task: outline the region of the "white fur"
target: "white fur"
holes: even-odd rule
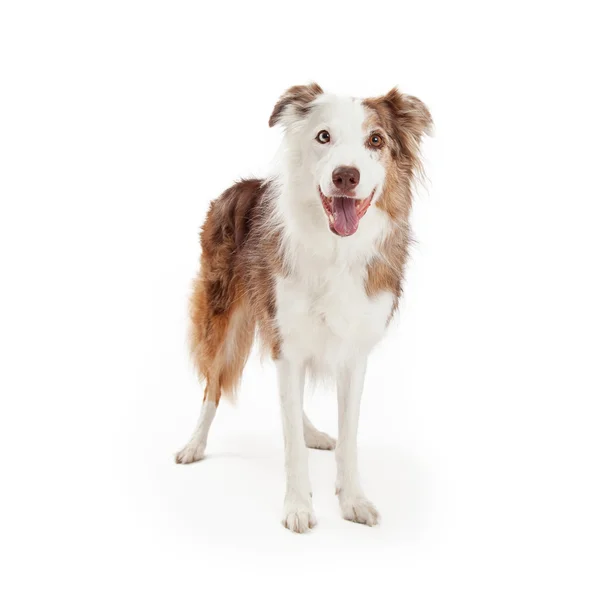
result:
[[[385,171],[376,152],[366,148],[365,141],[370,132],[365,127],[366,111],[359,101],[324,95],[318,98],[308,118],[288,123],[280,158],[279,172],[276,177],[276,220],[281,227],[286,274],[276,279],[277,324],[281,340],[281,356],[278,367],[285,446],[287,486],[283,524],[295,531],[306,531],[314,521],[308,476],[307,453],[302,433],[302,400],[304,369],[314,374],[334,376],[338,382],[339,436],[336,452],[338,470],[337,485],[343,517],[372,526],[378,522],[378,512],[362,493],[357,472],[356,445],[360,398],[363,386],[367,355],[384,333],[394,299],[388,291],[370,299],[365,292],[366,268],[392,225],[388,216],[375,205],[383,186]],[[366,198],[375,189],[374,201],[352,236],[341,238],[330,231],[318,191],[319,185],[326,195],[332,194],[332,172],[338,166],[353,166],[360,170],[360,183],[356,190],[358,198]],[[320,144],[314,139],[322,128],[331,134],[331,144]]]
[[[286,477],[286,492],[284,506],[283,525],[298,533],[304,532],[316,524],[312,503],[310,485],[308,474],[308,458],[303,431],[303,423],[302,400],[304,376],[304,366],[296,361],[284,359],[276,361],[279,384],[282,420],[284,435]]]
[[[198,461],[203,459],[206,447],[209,430],[215,415],[217,406],[216,402],[210,399],[206,399],[203,403],[200,417],[195,430],[186,446],[176,454],[176,461],[182,464],[186,464]]]
[[[303,413],[303,425],[305,444],[309,448],[324,450],[333,450],[336,446],[336,440],[325,433],[318,430],[307,417],[305,413]]]

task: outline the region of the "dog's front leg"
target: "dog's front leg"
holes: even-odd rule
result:
[[[379,521],[379,514],[375,507],[364,495],[359,480],[357,461],[357,437],[360,403],[364,382],[366,367],[366,357],[362,355],[341,369],[338,375],[337,387],[338,399],[338,423],[339,433],[336,451],[337,472],[336,491],[338,495],[343,517],[348,520],[373,526]]]
[[[303,430],[303,412],[302,403],[304,366],[284,358],[277,361],[277,367],[283,427],[285,452],[286,488],[284,507],[283,525],[294,532],[302,533],[316,525],[316,520],[313,512],[308,471],[308,453],[305,442]]]

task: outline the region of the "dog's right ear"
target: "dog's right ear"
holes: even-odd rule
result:
[[[269,119],[269,126],[272,127],[277,124],[281,124],[285,125],[292,119],[306,115],[310,108],[310,103],[323,93],[322,88],[314,82],[308,85],[293,86],[286,91],[277,102]]]

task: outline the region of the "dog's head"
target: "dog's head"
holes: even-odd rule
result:
[[[327,94],[314,83],[306,86],[295,86],[286,91],[276,104],[269,121],[270,127],[280,123],[286,130],[286,150],[293,165],[294,177],[302,179],[298,184],[308,191],[305,201],[322,203],[324,222],[328,222],[331,232],[341,236],[350,236],[357,231],[360,222],[372,204],[394,216],[394,198],[384,198],[384,190],[390,196],[391,184],[409,186],[411,177],[418,164],[418,153],[421,136],[431,127],[431,116],[424,104],[416,98],[402,94],[394,89],[384,96],[364,100]]]

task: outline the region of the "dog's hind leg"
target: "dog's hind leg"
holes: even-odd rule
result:
[[[308,448],[327,450],[334,450],[336,445],[336,440],[324,432],[317,429],[308,418],[305,412],[303,412],[303,428],[305,443]]]
[[[247,303],[238,302],[221,315],[212,315],[209,320],[209,328],[204,327],[193,339],[193,355],[196,360],[199,373],[206,378],[206,388],[200,417],[194,433],[186,446],[176,454],[176,462],[182,464],[195,462],[204,458],[208,434],[216,412],[222,393],[228,394],[234,391],[240,379],[253,342],[255,326],[252,314]]]
[[[220,396],[220,387],[218,383],[214,384],[208,379],[206,387],[200,416],[195,430],[186,446],[180,451],[176,455],[175,459],[178,464],[185,464],[195,462],[204,458],[209,430],[215,416]]]
[[[327,434],[317,429],[309,419],[307,416],[305,411],[303,411],[303,433],[305,441],[305,444],[308,448],[326,450],[334,450],[336,445],[336,440]],[[305,377],[304,371],[300,378],[300,386],[302,395],[304,395]]]

